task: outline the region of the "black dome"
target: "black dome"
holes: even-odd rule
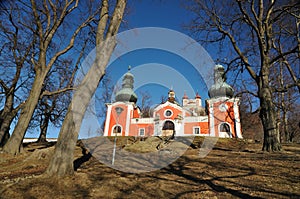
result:
[[[209,90],[208,94],[210,98],[221,97],[227,97],[232,98],[234,93],[234,91],[232,87],[225,82],[224,69],[225,68],[221,65],[216,65],[214,69],[214,83]]]

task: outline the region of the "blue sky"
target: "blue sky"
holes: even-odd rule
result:
[[[132,73],[134,73],[136,67],[145,65],[151,67],[151,63],[156,70],[161,66],[171,67],[185,78],[191,86],[194,92],[193,93],[187,88],[185,88],[184,84],[176,90],[175,91],[177,95],[177,99],[180,103],[184,92],[187,92],[189,97],[193,98],[196,91],[202,96],[202,104],[204,104],[204,100],[208,98],[207,93],[207,89],[203,83],[202,79],[187,61],[169,52],[150,49],[145,49],[141,51],[134,51],[126,54],[108,66],[108,73],[111,76],[114,83],[121,80],[122,75],[127,72],[128,65],[132,65]],[[129,12],[124,20],[125,22],[120,29],[120,32],[130,29],[145,27],[155,27],[166,28],[178,31],[187,35],[188,32],[184,30],[183,25],[188,23],[191,21],[192,17],[191,13],[184,9],[179,0],[172,1],[158,0],[134,0],[132,1],[128,1],[128,8]],[[157,104],[161,102],[161,96],[167,96],[167,91],[171,88],[175,87],[178,83],[177,76],[173,83],[169,81],[164,85],[159,85],[149,82],[149,84],[141,87],[136,90],[137,95],[142,91],[146,91],[152,96],[150,101],[154,104]],[[56,129],[50,126],[47,137],[57,137],[59,129]],[[27,137],[31,137],[38,133],[39,129],[37,132],[31,133],[26,135]],[[160,71],[155,70],[152,75],[156,76]],[[161,72],[162,77],[168,75]],[[136,77],[138,82],[140,77]]]
[[[191,16],[190,12],[184,9],[182,5],[181,0],[134,0],[129,2],[128,6],[129,10],[129,15],[125,19],[128,23],[129,28],[133,28],[149,26],[161,27],[173,29],[182,31],[182,24],[190,22]]]
[[[135,0],[133,1],[129,1],[128,7],[129,13],[125,18],[125,25],[123,25],[121,31],[135,28],[148,27],[160,27],[175,30],[187,34],[183,27],[186,24],[190,22],[193,15],[182,6],[182,1],[177,0],[173,1],[157,0]],[[108,71],[115,81],[120,79],[123,74],[127,72],[128,65],[135,67],[142,64],[153,63],[158,63],[170,66],[186,77],[191,84],[196,93],[197,91],[205,100],[208,96],[202,84],[202,79],[195,72],[186,60],[183,59],[168,52],[164,52],[157,50],[151,50],[147,50],[132,52],[123,57],[111,66],[108,67]],[[141,88],[143,90],[157,90],[157,92],[151,92],[153,103],[160,103],[160,99],[162,95],[167,95],[167,90],[175,85],[169,84],[171,85],[166,85],[170,88],[164,88],[160,87],[155,89],[147,87]],[[178,93],[177,98],[180,102],[183,94],[186,90],[183,87],[182,90],[174,91]],[[194,97],[194,93],[186,93],[192,98]]]
[[[129,52],[124,54],[118,55],[118,48],[114,55],[119,57],[115,59],[107,66],[107,73],[115,85],[121,85],[122,77],[128,70],[128,66],[131,65],[131,72],[135,77],[135,92],[138,96],[137,104],[140,105],[141,99],[140,92],[146,92],[151,95],[151,99],[152,107],[160,103],[162,96],[166,97],[170,88],[175,89],[177,101],[181,103],[182,96],[186,93],[190,98],[194,98],[197,91],[202,97],[202,105],[208,97],[206,85],[202,77],[190,61],[193,58],[181,57],[179,54],[166,50],[150,48],[144,48],[136,50],[131,50],[135,44],[123,44],[127,42],[123,40],[118,42],[128,48]],[[185,34],[183,25],[189,23],[192,17],[189,12],[182,7],[179,1],[130,1],[129,8],[129,14],[125,18],[125,25],[123,25],[120,32],[135,28],[150,27],[166,28],[180,32]],[[89,116],[82,126],[83,132],[95,125],[89,125],[91,118]],[[144,43],[137,38],[135,41],[129,39],[132,43],[137,42]],[[163,38],[174,42],[174,38],[171,35],[170,38]],[[135,34],[140,35],[142,31],[137,30]],[[202,68],[212,66],[212,65],[207,66],[201,65]],[[158,40],[163,39],[158,37],[153,40]],[[101,93],[101,89],[98,89],[97,93]],[[98,128],[96,127],[91,131],[94,131]],[[96,105],[96,112],[99,110]],[[100,118],[100,124],[103,122]],[[175,41],[179,43],[183,41]],[[197,56],[197,52],[193,52]],[[113,97],[110,101],[114,101]]]

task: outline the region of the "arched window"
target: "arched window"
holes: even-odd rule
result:
[[[230,126],[228,123],[221,123],[219,127],[219,132],[226,133],[225,136],[226,137],[231,137],[231,133]]]
[[[119,125],[117,125],[113,127],[112,135],[116,135],[115,134],[117,135],[122,133],[122,127]]]

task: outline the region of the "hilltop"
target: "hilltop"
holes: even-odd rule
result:
[[[86,151],[83,144],[79,141],[75,152],[74,163],[76,170],[75,175],[61,179],[49,179],[42,175],[46,168],[54,148],[54,141],[41,145],[34,143],[28,143],[24,145],[24,153],[18,156],[12,156],[0,152],[0,198],[7,198],[125,198],[252,198],[300,198],[300,178],[300,144],[289,144],[283,145],[283,152],[269,154],[261,151],[261,144],[242,139],[219,139],[211,152],[204,158],[199,158],[199,150],[204,138],[196,137],[183,155],[171,164],[158,170],[142,173],[128,173],[115,170],[100,162]],[[149,153],[157,150],[156,146],[160,138],[137,139],[123,137],[118,139],[117,145],[125,150],[137,153]],[[171,147],[183,147],[187,144],[178,139],[160,147],[160,151]]]

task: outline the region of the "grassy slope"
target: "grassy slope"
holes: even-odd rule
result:
[[[261,152],[261,144],[249,143],[245,140],[219,139],[213,150],[204,158],[199,158],[199,148],[203,142],[203,138],[196,138],[185,154],[171,164],[159,170],[138,174],[122,172],[111,168],[101,163],[95,158],[87,155],[83,156],[81,146],[77,145],[75,159],[77,170],[75,175],[61,179],[47,178],[41,175],[47,166],[53,149],[51,145],[43,146],[32,144],[25,146],[25,153],[19,156],[11,156],[0,152],[0,198],[117,198],[234,198],[300,198],[300,161],[300,144],[283,145],[284,152],[270,154]],[[155,138],[144,141],[136,140],[132,138],[118,138],[118,146],[126,150],[137,153],[147,153],[157,150],[156,146],[160,141]],[[182,140],[179,140],[163,145],[161,150],[174,147],[184,147]],[[105,147],[101,141],[97,147]]]

